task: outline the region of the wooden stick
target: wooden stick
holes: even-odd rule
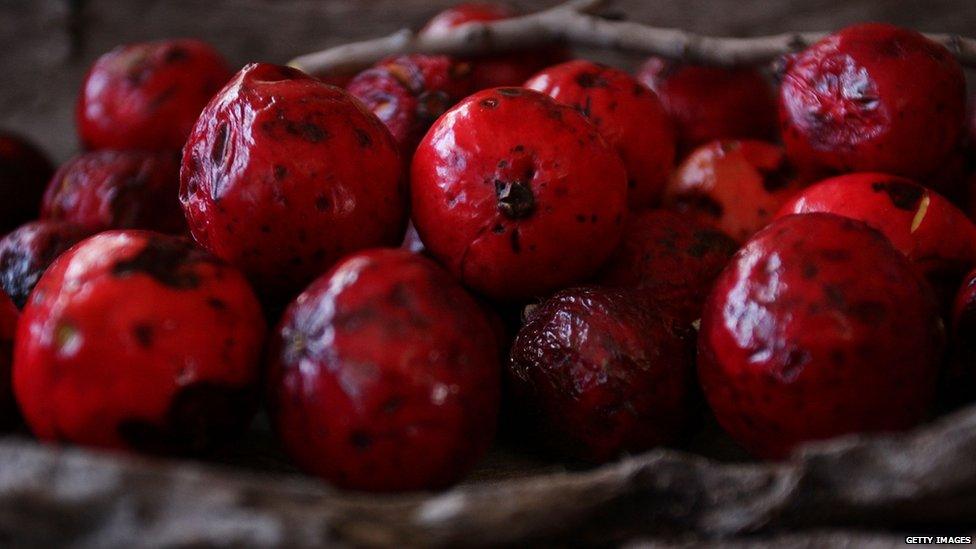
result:
[[[289,65],[313,74],[350,73],[363,69],[390,55],[414,53],[446,54],[460,56],[487,54],[535,47],[555,43],[595,47],[698,63],[724,66],[767,63],[782,55],[799,51],[823,37],[825,33],[786,33],[777,35],[746,38],[704,36],[680,30],[655,27],[636,22],[607,20],[592,14],[607,5],[607,0],[572,0],[547,10],[508,19],[490,22],[473,22],[436,36],[420,34],[409,29],[404,29],[385,37],[347,44],[300,56],[290,61]],[[956,35],[925,35],[948,48],[963,65],[976,67],[976,40]]]

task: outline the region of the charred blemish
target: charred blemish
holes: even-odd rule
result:
[[[495,234],[501,234],[505,232],[505,227],[500,223],[496,223],[492,228],[492,232]]]
[[[692,235],[692,243],[686,250],[687,254],[695,258],[701,258],[711,251],[715,251],[724,255],[730,256],[736,251],[736,245],[734,241],[722,232],[711,230],[695,230]]]
[[[315,199],[314,203],[315,207],[318,211],[323,212],[329,210],[331,206],[331,202],[328,197],[323,194],[318,194]]]
[[[576,76],[575,81],[580,87],[588,89],[593,88],[606,88],[608,85],[608,81],[604,78],[603,78],[599,72],[582,72]]]
[[[358,143],[361,148],[368,148],[372,146],[372,139],[368,132],[358,127],[353,129]]]
[[[153,346],[154,335],[154,331],[151,325],[144,323],[138,323],[132,326],[132,332],[135,339],[140,346],[147,349]]]
[[[535,210],[535,200],[534,195],[528,183],[517,181],[510,182],[499,180],[494,181],[495,191],[498,202],[498,210],[510,219],[523,219],[529,217]]]
[[[511,151],[514,153],[518,154],[523,153],[525,149],[524,145],[520,144],[514,146]]]
[[[392,414],[398,411],[403,406],[404,402],[404,398],[401,396],[391,396],[383,403],[382,407],[382,411],[387,414]]]
[[[812,279],[816,277],[819,271],[819,270],[816,264],[812,262],[804,262],[801,269],[802,274],[803,278],[808,279]]]
[[[796,172],[790,163],[783,159],[777,166],[769,170],[760,169],[762,176],[762,186],[767,192],[772,193],[786,188],[796,177]]]
[[[675,208],[680,212],[686,213],[692,211],[700,212],[714,218],[721,218],[724,212],[723,206],[712,198],[704,194],[698,193],[689,193],[678,197],[675,201]]]
[[[151,277],[158,282],[169,287],[182,290],[195,288],[200,285],[200,278],[192,268],[199,263],[211,263],[215,262],[210,256],[187,241],[162,237],[151,237],[138,253],[131,258],[117,261],[112,268],[113,277],[123,278],[136,274],[144,274]]]
[[[872,190],[876,192],[885,192],[894,206],[899,209],[909,211],[915,211],[918,207],[918,205],[923,196],[924,192],[922,187],[911,182],[895,180],[872,182]]]
[[[481,100],[479,103],[482,107],[489,109],[495,109],[499,104],[499,100],[494,97],[489,97]]]
[[[273,170],[274,176],[276,180],[280,182],[286,178],[288,172],[286,166],[279,164],[275,164]]]
[[[358,429],[352,433],[349,438],[349,441],[352,446],[361,451],[369,449],[373,443],[373,438],[367,433]]]
[[[229,442],[244,430],[251,417],[256,399],[255,391],[249,387],[237,387],[209,381],[200,381],[185,386],[174,394],[164,417],[159,421],[143,418],[123,420],[117,425],[117,433],[126,444],[137,451],[154,454],[198,455],[207,450]]]
[[[290,134],[295,135],[308,142],[313,143],[319,143],[331,136],[324,128],[312,122],[304,121],[296,123],[289,121],[285,126],[285,130]]]
[[[267,224],[261,224],[259,228],[260,232],[264,234],[269,234],[272,232],[271,227]]]
[[[177,46],[175,47],[171,47],[165,54],[163,58],[164,63],[168,64],[175,63],[189,59],[189,52],[181,47]]]
[[[206,302],[208,306],[217,311],[223,311],[227,310],[227,303],[223,300],[219,298],[215,297],[209,297]]]

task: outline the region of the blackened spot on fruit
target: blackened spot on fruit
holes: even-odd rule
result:
[[[892,203],[896,208],[908,211],[915,211],[924,193],[923,187],[907,181],[890,180],[876,182],[872,184],[872,189],[876,192],[883,192],[887,193]]]
[[[505,228],[502,224],[498,223],[499,224],[495,224],[492,228],[492,232],[496,234],[501,234],[505,232]]]
[[[511,219],[523,219],[530,216],[535,211],[535,201],[533,193],[529,185],[520,181],[508,182],[499,180],[495,180],[495,190],[498,201],[498,210]]]
[[[771,193],[786,188],[796,176],[796,172],[788,162],[784,159],[774,169],[768,170],[761,170],[763,178],[762,183],[764,190]]]
[[[385,401],[382,407],[382,411],[387,414],[392,414],[399,410],[402,406],[404,402],[404,398],[400,396],[392,396]]]
[[[576,216],[576,220],[580,223],[585,223],[586,221],[586,216],[582,214],[577,214]]]
[[[836,309],[846,310],[846,300],[843,292],[841,288],[834,284],[827,283],[823,285],[822,290],[829,306]]]
[[[678,197],[675,201],[675,208],[680,212],[685,213],[695,211],[703,213],[714,218],[721,218],[724,211],[722,205],[707,195],[698,193],[689,193]]]
[[[264,234],[270,234],[271,232],[271,228],[270,226],[266,224],[262,224],[259,228],[260,231]]]
[[[189,58],[188,52],[183,48],[177,46],[169,49],[166,53],[164,57],[164,63],[173,63],[185,60]]]
[[[809,351],[795,348],[790,350],[783,365],[779,371],[779,377],[782,381],[789,382],[794,381],[802,371],[806,364],[810,363],[811,357]]]
[[[203,262],[215,262],[210,256],[187,241],[180,239],[154,237],[149,239],[139,253],[129,259],[117,261],[112,269],[112,275],[122,278],[135,274],[146,274],[165,286],[177,289],[190,289],[198,287],[200,283],[199,276],[191,269],[195,264]]]
[[[369,434],[358,430],[352,433],[349,438],[349,442],[358,450],[366,450],[373,444],[373,438]]]
[[[519,227],[515,227],[510,234],[510,241],[511,247],[514,253],[519,254],[521,250],[520,235]]]
[[[365,148],[369,148],[372,144],[372,139],[368,132],[360,128],[355,128],[354,131],[356,135],[357,141],[360,147]]]
[[[213,142],[213,146],[211,150],[211,161],[218,166],[222,164],[229,137],[228,124],[225,122],[218,127],[216,135]]]
[[[215,310],[219,311],[223,311],[227,309],[227,303],[221,299],[216,297],[212,297],[207,299],[207,305]]]
[[[489,109],[493,109],[497,107],[499,103],[498,99],[494,97],[489,97],[481,100],[479,103],[482,107]]]
[[[252,415],[256,394],[251,388],[230,386],[214,382],[201,381],[185,386],[173,396],[164,418],[160,421],[148,420],[143,418],[124,420],[118,424],[117,432],[126,444],[137,451],[155,454],[168,454],[195,455],[229,441],[243,431]]]
[[[602,77],[598,72],[584,72],[577,75],[575,80],[578,85],[583,88],[606,88],[608,84],[607,80]]]
[[[802,266],[802,276],[806,279],[813,279],[817,275],[819,271],[817,265],[812,262],[805,262]]]
[[[695,258],[700,258],[710,252],[715,252],[730,256],[735,252],[736,248],[735,242],[725,234],[719,231],[711,230],[696,230],[692,235],[693,242],[687,249],[687,254]]]
[[[313,122],[305,121],[299,123],[289,122],[285,125],[286,131],[292,135],[296,135],[311,143],[318,143],[328,138],[329,136],[328,132]]]
[[[154,337],[154,331],[151,325],[143,323],[138,323],[132,326],[133,335],[141,347],[146,348],[150,348],[152,345]]]
[[[287,168],[283,165],[277,163],[274,167],[274,176],[277,181],[283,181],[287,175]]]
[[[521,153],[525,151],[524,145],[520,144],[512,148],[512,152],[515,153]]]
[[[512,88],[499,88],[495,91],[500,95],[510,97],[516,97],[521,95],[522,91],[518,88]]]
[[[327,211],[331,207],[331,203],[329,199],[323,194],[318,194],[315,199],[315,206],[318,211],[322,212]]]

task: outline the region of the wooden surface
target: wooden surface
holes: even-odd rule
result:
[[[60,162],[77,148],[73,122],[74,99],[87,65],[96,57],[119,43],[175,36],[194,36],[213,42],[235,65],[257,60],[283,62],[298,54],[345,42],[389,33],[403,26],[420,26],[429,15],[455,2],[448,0],[174,0],[0,0],[0,127],[14,129],[33,137]],[[716,34],[731,35],[754,35],[790,30],[830,30],[856,21],[883,20],[934,32],[939,31],[976,35],[976,0],[620,0],[612,8],[634,20]],[[552,0],[511,2],[529,11],[554,4]],[[623,64],[628,60],[610,56],[602,59]],[[595,52],[580,52],[593,57]]]

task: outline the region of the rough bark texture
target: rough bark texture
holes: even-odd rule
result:
[[[5,545],[157,546],[316,545],[326,543],[366,545],[430,545],[630,541],[636,547],[686,547],[705,541],[724,547],[900,547],[905,533],[971,533],[976,523],[976,408],[969,408],[906,435],[874,438],[851,437],[811,448],[788,463],[771,465],[711,459],[673,450],[655,451],[590,471],[570,470],[521,453],[498,449],[465,484],[444,493],[379,497],[341,493],[295,472],[276,452],[268,432],[257,429],[247,444],[218,459],[223,465],[148,459],[76,449],[44,447],[17,435],[0,439],[0,541]],[[61,161],[76,150],[73,122],[74,98],[88,62],[117,43],[170,36],[197,36],[211,41],[236,64],[258,59],[283,63],[295,55],[346,42],[387,34],[404,25],[417,25],[451,0],[306,0],[116,1],[0,0],[0,71],[0,127],[24,131]],[[683,0],[679,2],[628,0],[615,4],[632,19],[719,35],[757,35],[777,32],[829,30],[857,20],[886,20],[933,32],[975,33],[976,3],[971,0],[849,0]],[[594,55],[606,61],[628,64],[635,60],[614,55]],[[556,2],[517,2],[530,10]],[[713,442],[699,443],[715,454]]]

